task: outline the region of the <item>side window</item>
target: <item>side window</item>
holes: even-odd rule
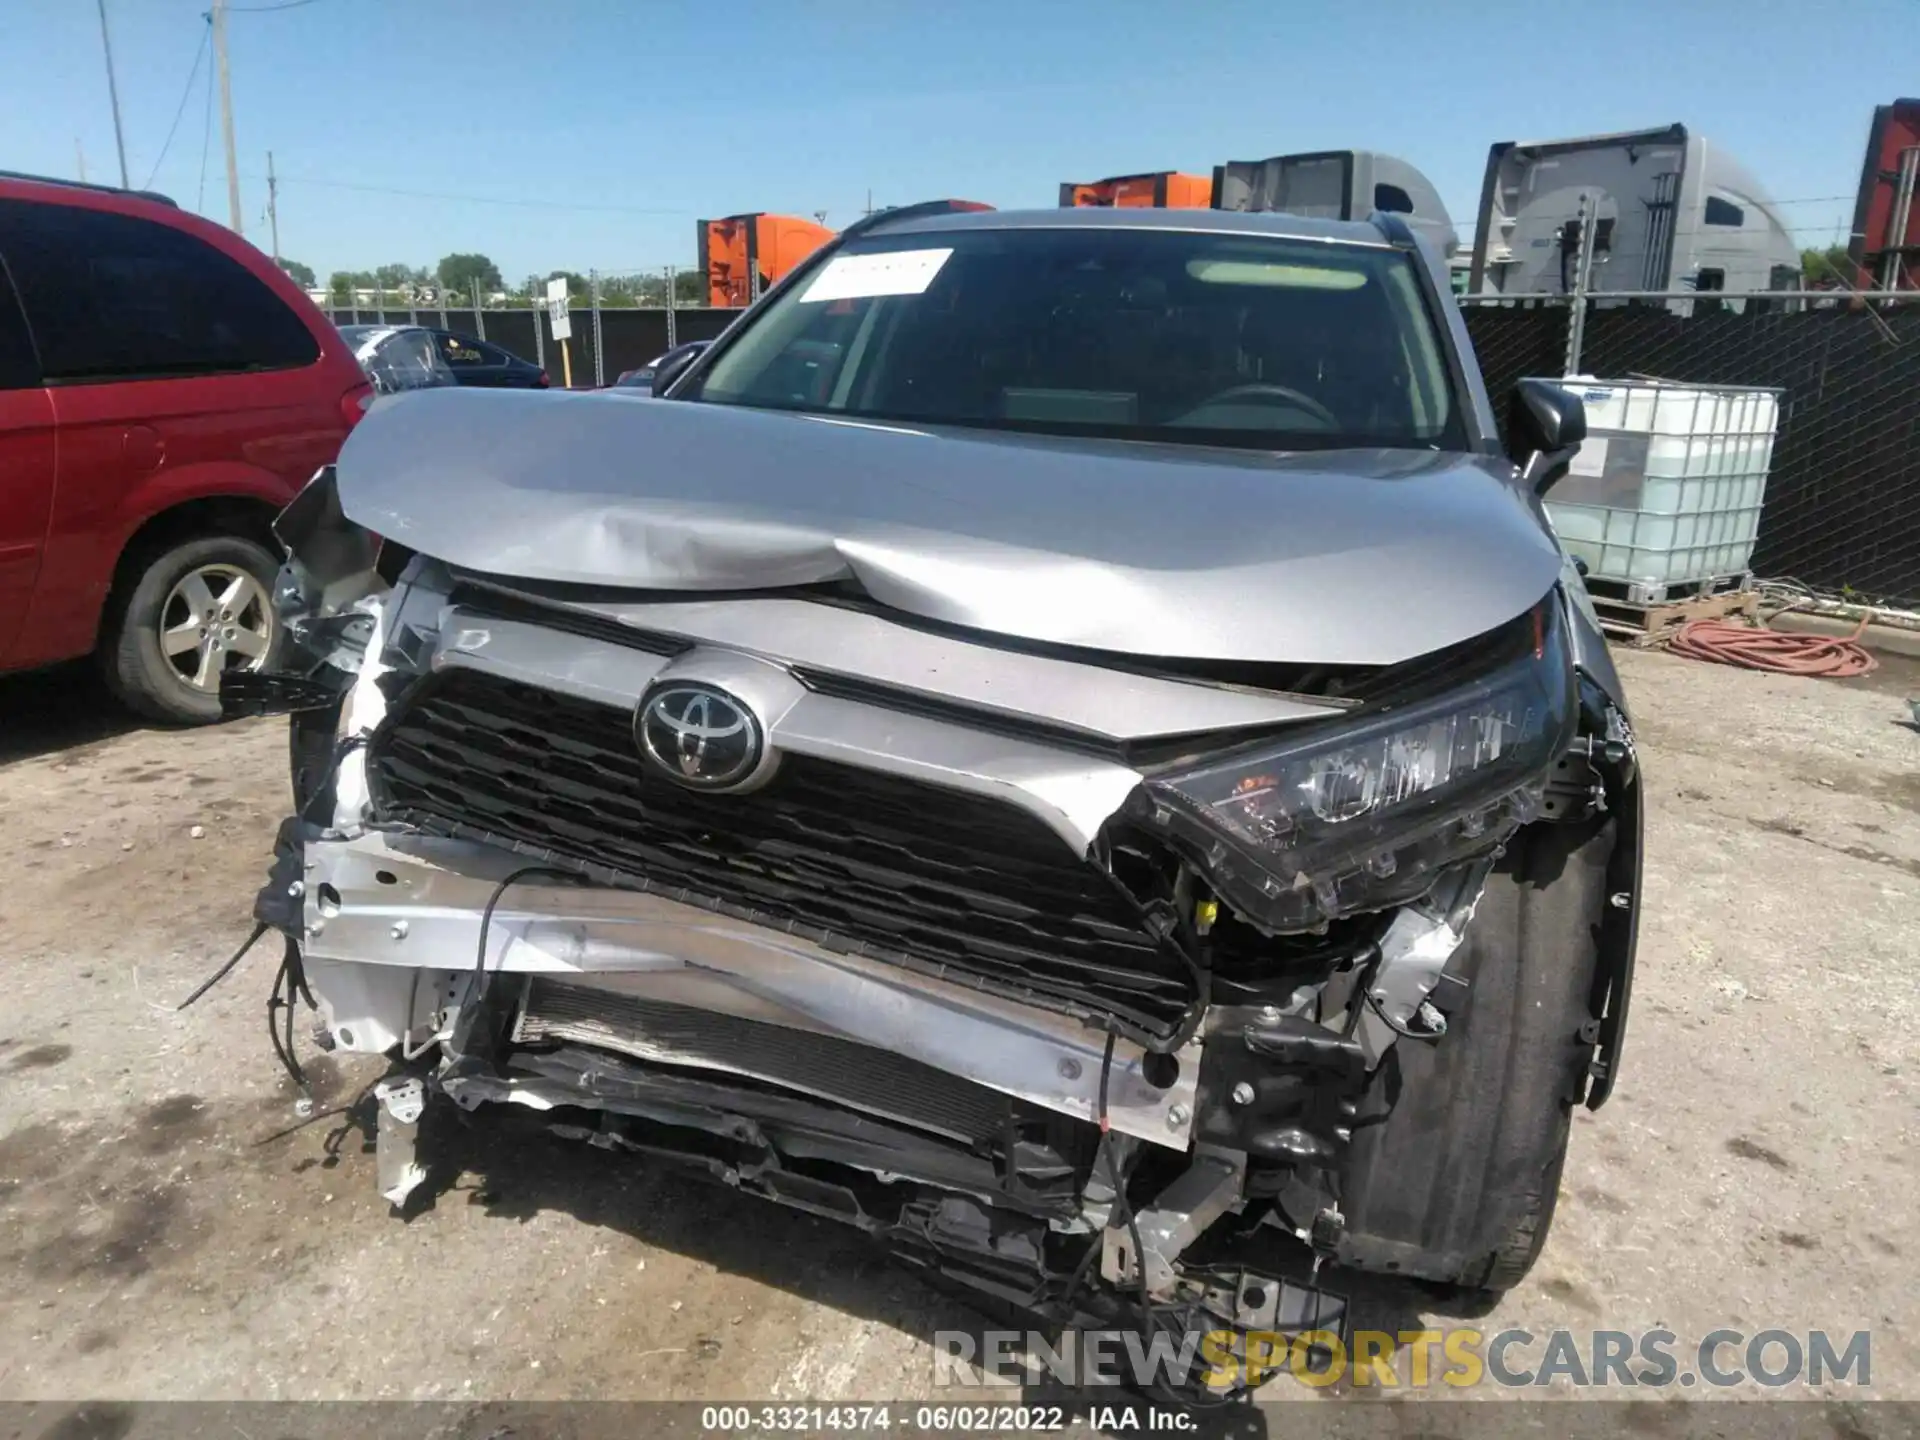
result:
[[[441,349],[449,365],[459,369],[500,363],[498,359],[486,353],[492,348],[463,336],[447,334],[441,337]]]
[[[1412,214],[1415,208],[1414,203],[1410,195],[1404,188],[1386,183],[1377,183],[1374,188],[1374,209],[1389,213]]]
[[[0,391],[36,388],[41,384],[38,361],[23,315],[17,303],[4,261],[0,259]]]
[[[241,264],[185,231],[137,217],[56,204],[0,202],[0,250],[7,258],[49,384],[248,372],[300,367],[318,360],[318,345],[302,319]]]
[[[1707,196],[1704,205],[1703,223],[1708,226],[1739,228],[1744,225],[1744,210],[1732,202],[1717,196]]]

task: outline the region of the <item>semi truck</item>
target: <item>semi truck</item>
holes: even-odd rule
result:
[[[706,281],[708,306],[719,308],[743,308],[834,236],[834,231],[816,221],[761,212],[754,212],[698,222],[698,260]]]
[[[1915,225],[1914,207],[1917,175],[1920,171],[1920,99],[1904,98],[1875,108],[1850,237],[1849,254],[1858,275],[1852,278],[1866,288],[1920,290],[1920,225]]]
[[[1458,237],[1435,185],[1418,168],[1394,156],[1367,150],[1336,150],[1283,155],[1261,160],[1228,162],[1214,168],[1210,192],[1211,208],[1235,211],[1279,211],[1308,217],[1362,221],[1375,211],[1401,214],[1413,230],[1423,234],[1449,260],[1458,248]]]
[[[1509,295],[1560,294],[1573,290],[1583,223],[1594,225],[1594,264],[1588,289],[1616,293],[1679,291],[1758,291],[1796,288],[1801,264],[1791,232],[1755,176],[1730,154],[1679,123],[1653,129],[1538,142],[1499,142],[1489,148],[1468,285],[1473,293]]]
[[[1086,182],[1065,182],[1060,186],[1059,203],[1061,208],[1096,207],[1140,208],[1207,208],[1211,203],[1211,183],[1206,177],[1171,171],[1157,171]]]

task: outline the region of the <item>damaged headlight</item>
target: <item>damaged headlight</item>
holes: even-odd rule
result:
[[[1532,642],[1519,657],[1450,692],[1418,702],[1389,706],[1304,733],[1296,740],[1250,747],[1149,776],[1131,807],[1135,818],[1168,838],[1244,916],[1272,930],[1308,928],[1338,916],[1401,903],[1425,892],[1438,871],[1492,845],[1536,816],[1547,770],[1570,742],[1574,718],[1574,681],[1558,622],[1559,606],[1552,597],[1535,612]]]

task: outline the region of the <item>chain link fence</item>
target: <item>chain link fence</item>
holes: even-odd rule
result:
[[[554,384],[585,388],[611,385],[622,372],[643,366],[678,343],[717,337],[741,311],[689,303],[696,292],[704,299],[704,285],[696,285],[697,272],[670,266],[651,270],[620,272],[592,271],[570,280],[569,310],[572,334],[564,348],[553,339],[543,295],[484,295],[476,288],[464,295],[439,289],[357,292],[350,303],[322,307],[335,324],[414,324],[445,330],[489,342],[544,368]]]
[[[1687,383],[1774,387],[1782,391],[1780,418],[1753,565],[1759,575],[1794,578],[1812,587],[1909,606],[1920,604],[1920,298],[1866,300],[1777,293],[1750,296],[1718,295],[1658,300],[1597,297],[1585,301],[1584,323],[1570,351],[1571,298],[1549,296],[1515,302],[1463,296],[1465,317],[1495,409],[1518,378],[1576,373],[1608,379],[1649,378]]]

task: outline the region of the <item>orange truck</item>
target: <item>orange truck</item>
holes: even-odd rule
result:
[[[1212,202],[1212,178],[1167,171],[1107,178],[1087,183],[1066,182],[1061,185],[1059,203],[1062,208],[1091,207],[1149,208],[1208,208]]]
[[[709,307],[738,308],[748,306],[764,290],[791,271],[835,234],[833,230],[808,219],[757,212],[698,222],[698,258],[706,280]]]

